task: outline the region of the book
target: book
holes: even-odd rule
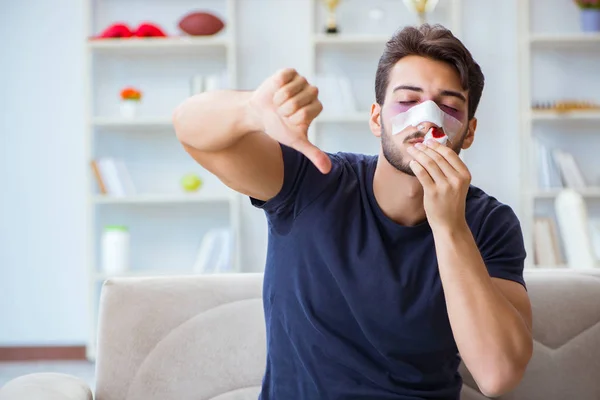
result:
[[[560,251],[556,225],[553,219],[548,217],[536,217],[534,221],[534,261],[536,265],[540,265],[546,267],[554,267],[562,264],[562,259]]]
[[[560,174],[565,185],[563,186],[574,189],[581,189],[587,187],[581,171],[578,166],[572,154],[556,149],[553,152],[553,157],[560,170]]]
[[[536,158],[538,161],[539,166],[538,170],[539,174],[539,188],[544,189],[560,188],[564,186],[562,182],[560,172],[556,162],[552,156],[552,152],[545,145],[538,141],[536,144]]]
[[[227,272],[232,270],[232,251],[233,251],[231,234],[228,229],[212,229],[205,234],[201,242],[193,269],[196,274],[211,274]]]
[[[91,167],[96,181],[99,189],[100,193],[104,195],[107,194],[107,190],[103,179],[99,169],[98,164],[95,160],[91,160]]]
[[[93,161],[92,167],[94,171],[94,174],[97,174],[97,181],[102,183],[100,190],[102,194],[105,194],[110,196],[121,197],[135,194],[136,190],[133,181],[125,164],[122,160],[116,160],[112,158],[102,158]]]

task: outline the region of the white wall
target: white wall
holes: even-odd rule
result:
[[[0,17],[0,36],[7,38],[0,54],[0,291],[0,345],[36,343],[81,343],[87,333],[87,313],[83,245],[85,207],[83,141],[83,47],[80,34],[83,28],[81,0],[48,1],[44,0],[30,0],[26,2],[3,2]]]
[[[85,234],[84,218],[86,161],[83,157],[83,48],[82,44],[83,20],[80,0],[30,0],[26,2],[6,2],[0,15],[0,32],[5,37],[15,37],[14,32],[20,32],[18,40],[6,41],[1,53],[0,74],[0,271],[0,345],[54,343],[76,344],[86,342],[88,329],[84,246]],[[464,39],[485,71],[487,83],[479,114],[480,124],[476,143],[468,156],[475,183],[509,204],[517,206],[518,151],[516,21],[516,1],[494,2],[493,7],[487,1],[465,0]],[[280,67],[292,66],[304,72],[309,69],[309,8],[307,0],[239,0],[240,87],[251,88]],[[264,262],[266,242],[266,226],[262,213],[245,204],[243,217],[244,251],[248,270],[260,270]]]

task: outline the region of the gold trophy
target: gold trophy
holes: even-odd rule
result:
[[[341,0],[323,0],[328,10],[327,24],[326,29],[326,34],[335,34],[339,33],[339,30],[337,24],[336,18],[335,11],[339,4]]]
[[[427,13],[432,12],[435,8],[439,0],[404,0],[405,5],[412,11],[416,12],[418,15],[421,24],[427,23],[426,18]]]

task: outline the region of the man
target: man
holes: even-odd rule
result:
[[[512,210],[470,184],[470,173],[457,154],[472,145],[478,120],[474,117],[483,89],[484,76],[465,46],[445,28],[426,26],[401,30],[389,41],[379,63],[375,83],[376,101],[371,110],[370,126],[374,135],[381,138],[380,156],[323,153],[307,140],[307,128],[322,110],[316,89],[293,70],[279,71],[253,92],[220,91],[196,96],[183,103],[173,115],[178,138],[193,157],[229,187],[251,197],[252,204],[265,210],[269,225],[269,242],[264,282],[264,305],[267,334],[267,361],[261,394],[261,400],[374,399],[459,399],[462,380],[457,372],[461,357],[484,394],[495,397],[514,388],[521,379],[532,353],[531,310],[522,275],[525,253],[520,225]],[[398,130],[399,119],[423,104],[462,128],[445,146],[433,140],[422,142],[433,124],[430,120]]]

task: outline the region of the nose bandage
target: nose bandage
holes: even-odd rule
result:
[[[399,114],[391,119],[392,125],[392,134],[395,135],[401,132],[409,126],[417,126],[422,123],[431,123],[442,129],[447,136],[445,139],[440,135],[439,130],[430,129],[425,138],[425,140],[432,138],[445,145],[448,138],[452,139],[461,132],[463,125],[460,121],[441,110],[434,101],[428,100],[418,105],[413,107],[407,111]]]

